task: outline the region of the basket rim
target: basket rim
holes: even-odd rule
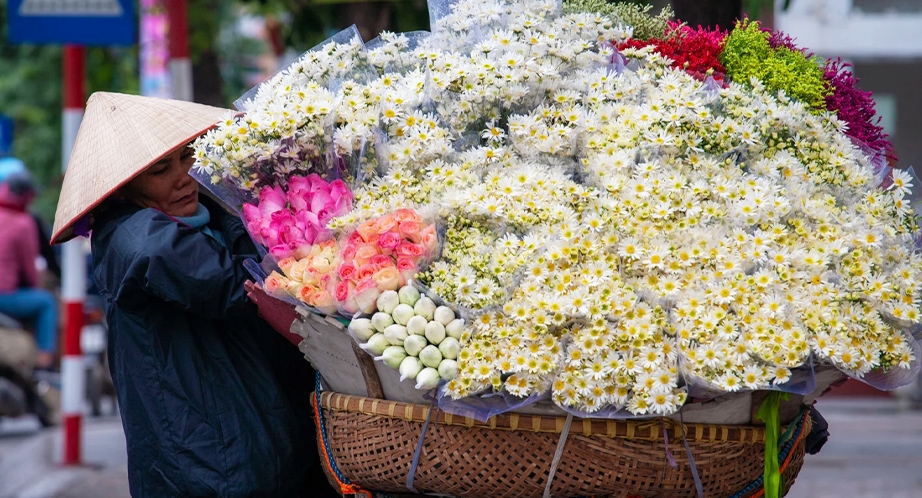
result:
[[[431,423],[445,425],[508,431],[521,431],[560,434],[564,428],[566,417],[509,413],[494,416],[483,422],[474,419],[445,412],[434,406],[349,395],[327,391],[319,393],[319,404],[324,410],[371,415],[421,423],[426,422],[430,410],[434,410]],[[658,441],[664,438],[664,428],[668,436],[678,441],[683,438],[682,430],[684,424],[685,434],[684,439],[689,442],[731,442],[749,444],[762,444],[766,441],[764,426],[685,423],[664,417],[634,420],[592,419],[574,418],[570,430],[571,435],[591,436]]]

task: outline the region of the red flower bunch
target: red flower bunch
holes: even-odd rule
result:
[[[717,28],[711,30],[700,27],[694,29],[688,26],[670,22],[667,31],[662,39],[639,40],[631,39],[619,45],[618,49],[631,48],[640,48],[651,46],[659,53],[673,61],[672,67],[686,70],[691,74],[702,77],[710,70],[715,71],[714,78],[721,80],[724,69],[719,60],[727,33]]]

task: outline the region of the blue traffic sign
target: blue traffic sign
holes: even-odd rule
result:
[[[13,43],[99,45],[133,45],[136,40],[134,0],[7,0],[7,12],[9,41]]]
[[[0,114],[0,157],[8,155],[12,149],[14,130],[13,120],[8,116]]]

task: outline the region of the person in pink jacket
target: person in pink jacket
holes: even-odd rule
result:
[[[18,173],[9,176],[0,185],[0,312],[34,326],[39,353],[36,364],[38,368],[51,368],[54,360],[58,330],[58,305],[52,293],[40,288],[40,281],[36,263],[39,254],[37,225],[27,209],[34,196],[34,188],[27,174]]]

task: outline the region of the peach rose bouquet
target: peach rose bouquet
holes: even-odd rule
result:
[[[336,306],[331,292],[337,280],[336,275],[340,262],[340,250],[336,239],[316,243],[308,247],[303,258],[286,257],[277,262],[281,272],[272,271],[262,284],[269,295],[286,300],[294,299],[324,314],[335,314]]]
[[[340,311],[347,316],[372,309],[378,296],[384,291],[397,289],[403,286],[438,253],[439,243],[435,224],[428,222],[415,210],[404,208],[364,222],[351,231],[341,244],[341,259],[336,272],[338,280],[334,290],[334,298]]]

